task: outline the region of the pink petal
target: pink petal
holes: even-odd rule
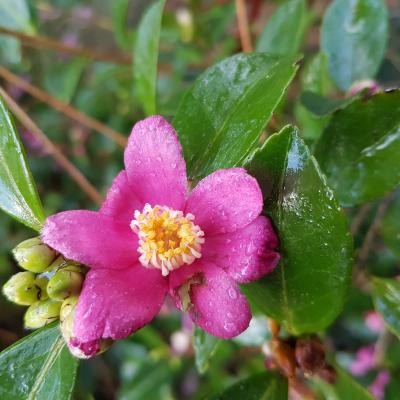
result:
[[[190,292],[191,305],[189,311],[193,322],[212,335],[227,339],[231,338],[238,335],[248,327],[251,317],[251,312],[246,299],[239,290],[236,284],[221,268],[209,264],[203,266],[203,273],[204,283],[191,285]]]
[[[74,340],[80,344],[91,343],[101,338],[111,338],[115,340],[124,338],[150,322],[159,311],[163,303],[167,288],[167,281],[158,270],[145,268],[139,265],[121,270],[91,269],[87,275],[79,298],[74,321]]]
[[[141,201],[138,198],[133,187],[129,184],[126,171],[122,170],[115,178],[99,211],[101,213],[109,216],[126,224],[130,225],[130,223],[134,217],[134,211],[138,210],[142,211],[145,204]]]
[[[138,240],[136,234],[134,234],[129,225],[115,221],[110,217],[101,214],[97,212],[79,210],[77,211],[68,211],[59,213],[47,218],[42,233],[42,240],[51,247],[55,249],[68,258],[92,267],[105,268],[113,268],[118,269],[136,265],[138,261]]]
[[[255,221],[235,232],[214,236],[207,238],[202,248],[202,259],[213,262],[225,270],[236,282],[245,283],[258,279],[262,277],[273,270],[278,263],[280,258],[279,254],[275,250],[278,245],[277,237],[269,219],[263,216],[259,216]]]
[[[195,222],[206,234],[206,240],[208,235],[212,235],[233,232],[247,225],[251,222],[262,212],[263,200],[261,191],[257,182],[254,178],[247,174],[245,170],[240,168],[232,168],[217,171],[201,180],[191,193],[187,201],[186,212],[191,213],[195,216]]]
[[[178,210],[183,208],[187,189],[186,168],[182,153],[182,149],[175,131],[167,121],[160,116],[152,116],[136,123],[129,138],[127,147],[124,156],[124,160],[129,181],[140,199],[144,202],[153,206],[158,205],[168,206]]]

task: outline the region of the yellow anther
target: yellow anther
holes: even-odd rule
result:
[[[139,241],[138,251],[142,255],[138,258],[145,267],[160,269],[164,276],[168,275],[170,271],[178,268],[184,264],[192,264],[196,259],[201,257],[201,246],[204,242],[204,233],[198,226],[193,223],[195,217],[191,214],[184,215],[181,211],[177,211],[167,207],[161,206],[152,207],[147,203],[142,212],[136,209],[131,225],[132,230],[138,235]]]

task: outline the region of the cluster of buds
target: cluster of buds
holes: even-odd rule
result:
[[[3,292],[7,299],[19,305],[28,306],[24,319],[24,324],[27,329],[37,329],[59,319],[65,303],[70,303],[70,298],[78,298],[81,290],[86,272],[86,268],[66,259],[42,242],[38,236],[24,241],[14,248],[13,254],[20,267],[25,270],[12,276],[3,288]]]

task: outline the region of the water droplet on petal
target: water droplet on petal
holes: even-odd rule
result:
[[[231,299],[236,299],[238,296],[237,290],[234,287],[230,287],[228,290],[228,294]]]

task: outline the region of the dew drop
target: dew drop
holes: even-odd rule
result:
[[[236,299],[238,295],[236,289],[232,287],[231,286],[228,290],[228,294],[231,299]]]

